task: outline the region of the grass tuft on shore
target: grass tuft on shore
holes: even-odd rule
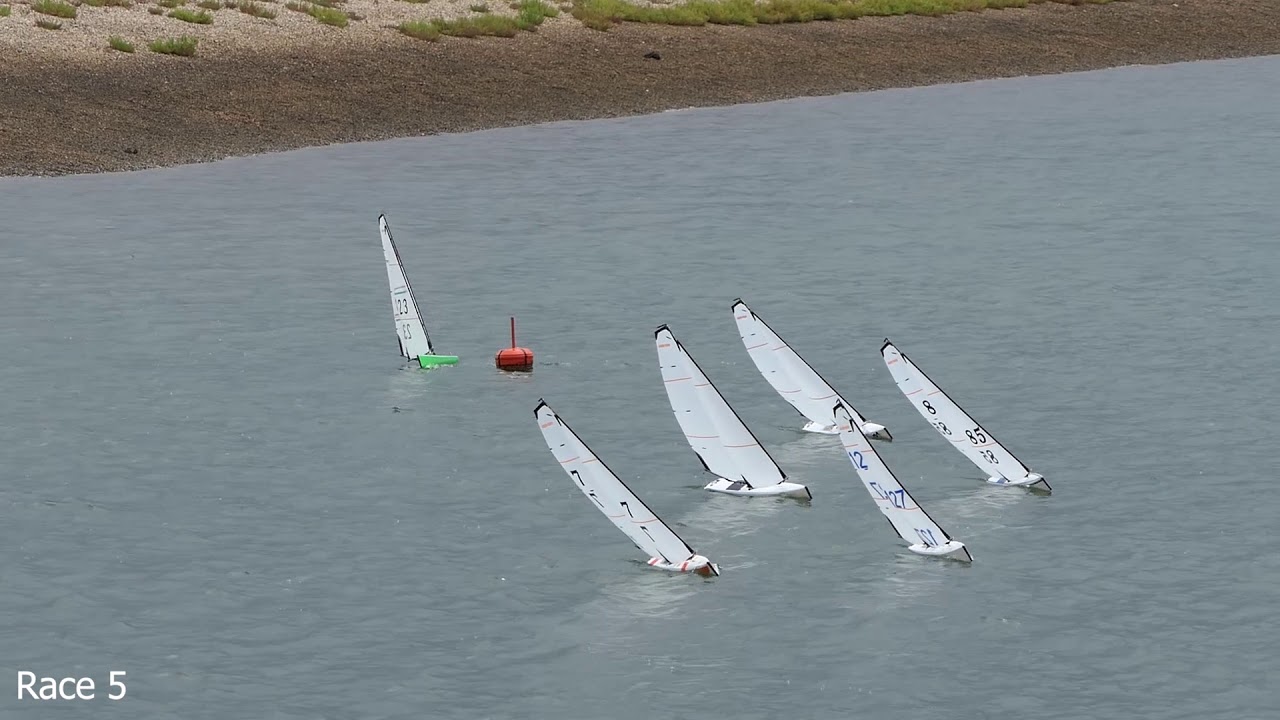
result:
[[[0,17],[7,17],[11,15],[11,7],[8,5],[0,5]]]
[[[406,21],[397,26],[398,31],[407,36],[426,41],[433,41],[438,40],[441,35],[440,31],[437,27],[435,21],[425,21]],[[407,0],[413,2],[426,1],[424,0]]]
[[[185,8],[179,8],[168,13],[168,17],[174,18],[186,22],[196,24],[211,24],[213,21],[213,16],[209,13],[205,11],[195,11]]]
[[[80,0],[80,4],[96,7],[117,7],[128,8],[133,6],[132,0]]]
[[[199,0],[197,3],[197,7],[211,11],[216,11],[222,9],[223,3],[219,0]]]
[[[131,43],[118,36],[110,36],[108,39],[108,46],[112,49],[122,52],[129,53],[135,53],[135,46]]]
[[[60,30],[62,22],[40,18],[35,21],[35,26],[48,30]]]
[[[515,17],[503,15],[487,14],[451,20],[433,19],[400,23],[398,29],[401,33],[421,40],[436,41],[443,35],[468,38],[483,37],[514,37],[521,31],[534,31],[546,18],[557,17],[559,10],[541,0],[524,0],[518,3],[513,3],[511,7],[518,11]]]
[[[242,13],[255,17],[267,19],[275,19],[277,16],[277,10],[263,6],[249,0],[240,0],[236,7]]]
[[[198,42],[198,38],[183,36],[185,37],[159,39],[150,43],[147,47],[153,52],[163,54],[168,54],[189,57],[195,55]]]
[[[161,7],[171,9],[185,5],[186,0],[157,0],[157,4]]]
[[[352,16],[340,10],[311,3],[297,2],[291,0],[286,3],[286,8],[293,11],[308,14],[315,18],[320,22],[329,25],[342,28],[347,27]]]
[[[347,14],[339,10],[329,7],[318,6],[312,5],[306,12],[323,24],[329,25],[341,28],[346,28],[349,23],[349,18]]]
[[[314,6],[308,10],[308,14],[315,18],[320,22],[324,24],[342,28],[348,27],[349,22],[349,18],[344,12],[328,7]]]
[[[76,7],[60,0],[39,0],[31,4],[31,8],[34,12],[61,18],[69,19],[73,19],[77,17],[77,11]]]
[[[512,6],[517,12],[517,18],[525,30],[531,30],[542,24],[545,19],[557,17],[560,13],[559,9],[552,5],[541,0],[522,0]]]
[[[709,24],[744,25],[791,23],[851,19],[870,16],[912,15],[939,16],[960,12],[1023,7],[1047,0],[762,0],[694,0],[678,5],[656,6],[639,6],[623,0],[575,0],[571,14],[588,27],[602,31],[620,22],[697,26]],[[1112,0],[1049,0],[1071,4],[1105,4]]]

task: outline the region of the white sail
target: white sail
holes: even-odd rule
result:
[[[718,431],[710,416],[703,408],[697,392],[691,366],[685,360],[685,355],[670,331],[664,325],[655,331],[655,341],[664,387],[674,414],[690,446],[708,471],[720,476],[732,479],[737,478],[736,466],[725,449]]]
[[[831,408],[837,401],[846,407],[864,432],[875,439],[891,441],[893,437],[885,427],[868,421],[815,370],[741,300],[737,298],[731,307],[741,339],[757,369],[780,395],[813,424],[812,428],[820,431],[830,427]]]
[[[944,438],[987,475],[993,484],[1032,486],[1050,490],[1049,486],[1042,476],[1033,472],[969,415],[887,338],[881,348],[882,358],[899,388],[915,408]]]
[[[535,415],[548,447],[575,484],[602,513],[631,539],[640,550],[655,558],[660,558],[667,569],[692,571],[704,566],[712,568],[714,574],[718,574],[716,567],[697,554],[626,486],[587,446],[574,432],[543,400],[535,409]]]
[[[721,477],[733,481],[740,480],[750,488],[764,488],[786,482],[786,475],[776,463],[683,346],[665,325],[655,330],[655,340],[663,373],[665,386],[674,411],[694,451],[702,458],[706,452],[713,460],[704,460],[704,466]],[[709,445],[719,446],[708,450]],[[693,397],[689,398],[691,388]]]
[[[411,286],[405,273],[385,216],[379,215],[379,227],[393,306],[393,319],[400,346],[401,355],[412,360],[420,356],[434,354],[433,346],[422,322],[418,305]]]
[[[953,540],[919,505],[897,479],[862,432],[849,411],[842,404],[836,404],[832,415],[846,453],[861,480],[875,502],[900,537],[908,542],[911,550],[920,554],[949,556],[959,560],[970,561],[971,557],[963,544]]]

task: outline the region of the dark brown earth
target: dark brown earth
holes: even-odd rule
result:
[[[1065,72],[1123,65],[1280,54],[1280,0],[1133,0],[1097,6],[1039,5],[1026,9],[925,17],[878,18],[778,26],[688,28],[626,24],[603,33],[575,27],[527,33],[513,39],[452,39],[432,44],[398,36],[374,48],[283,51],[190,58],[155,57],[146,63],[110,63],[22,56],[0,62],[0,175],[55,174],[127,170],[340,142],[469,130],[556,120],[612,117],[680,107],[718,105],[996,77]],[[655,49],[661,60],[643,57]]]

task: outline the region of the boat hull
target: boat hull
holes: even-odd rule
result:
[[[818,422],[810,421],[803,426],[802,430],[808,432],[819,434],[832,435],[837,435],[838,431],[834,424],[824,425]]]
[[[1052,489],[1043,476],[1037,473],[1031,473],[1025,477],[1017,480],[1012,480],[1002,477],[993,477],[986,479],[989,484],[1012,487],[1021,487],[1046,493],[1051,493]]]
[[[440,366],[457,364],[459,359],[457,356],[441,355],[422,355],[417,358],[421,369],[429,369]]]
[[[972,557],[962,542],[950,540],[944,544],[931,546],[920,543],[910,545],[908,549],[914,553],[925,556],[946,558],[963,562],[972,562]]]
[[[808,500],[812,497],[806,486],[797,483],[785,482],[758,488],[751,488],[741,481],[733,481],[723,478],[719,478],[705,486],[704,490],[738,496],[753,497],[771,496],[776,497],[789,497]]]
[[[885,426],[876,423],[866,422],[861,427],[863,434],[871,440],[878,440],[886,442],[892,442],[892,435]],[[819,434],[838,435],[839,431],[834,423],[826,424],[811,421],[802,426],[803,431]]]
[[[718,566],[710,561],[705,557],[700,555],[696,555],[689,559],[676,564],[668,563],[661,557],[654,557],[649,559],[647,564],[652,567],[670,572],[691,573],[706,577],[719,576]]]

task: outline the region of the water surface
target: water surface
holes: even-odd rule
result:
[[[5,690],[0,717],[638,720],[642,718],[1152,718],[1270,718],[1280,698],[1273,613],[1280,560],[1263,550],[1280,512],[1273,486],[1279,336],[1280,58],[1263,58],[994,81],[335,147],[128,174],[0,181],[0,649],[0,672],[91,676],[104,688],[109,670],[127,671],[126,699],[36,704]],[[972,567],[911,556],[879,515],[832,438],[798,433],[802,419],[763,382],[740,344],[728,307],[740,295],[896,442],[877,447],[933,518],[973,550]],[[713,496],[671,413],[656,368],[652,328],[669,324],[792,478],[811,485],[813,504]],[[543,396],[626,481],[724,574],[713,582],[647,570],[635,549],[571,487],[541,440],[531,410]],[[876,352],[888,336],[1056,489],[1051,498],[989,486],[903,400]],[[397,357],[374,223],[386,211],[440,351],[461,355],[461,365],[427,373],[406,369]],[[539,362],[532,376],[503,376],[491,367],[512,313]]]

